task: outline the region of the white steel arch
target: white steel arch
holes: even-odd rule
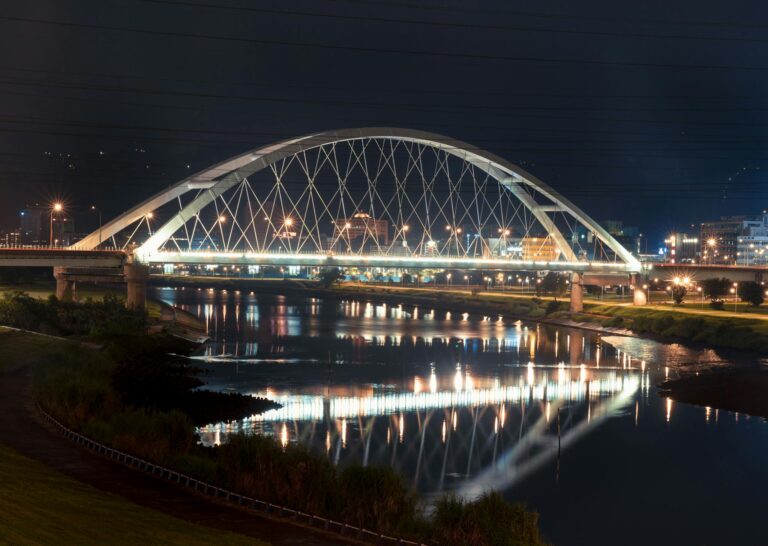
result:
[[[119,232],[145,217],[149,213],[190,191],[200,192],[197,196],[148,238],[135,252],[136,259],[147,260],[179,229],[218,197],[250,176],[284,159],[309,150],[336,143],[367,139],[379,139],[413,143],[434,148],[463,160],[489,175],[520,200],[552,238],[567,262],[572,264],[578,261],[573,249],[548,214],[554,212],[566,212],[588,229],[622,261],[622,271],[639,272],[642,268],[640,262],[598,224],[579,208],[542,181],[519,167],[490,152],[478,149],[467,143],[437,134],[403,128],[355,128],[312,134],[268,145],[234,157],[197,173],[158,193],[103,226],[71,247],[83,250],[93,249]],[[539,204],[525,188],[527,186],[551,201],[545,205]]]

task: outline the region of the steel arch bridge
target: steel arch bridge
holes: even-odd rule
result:
[[[517,166],[493,154],[445,136],[408,129],[388,128],[358,128],[313,134],[258,148],[198,172],[140,203],[74,245],[74,249],[93,250],[105,243],[131,251],[136,260],[145,263],[275,265],[280,266],[327,266],[413,269],[438,268],[513,270],[544,270],[603,273],[639,273],[641,263],[588,215],[549,186]]]

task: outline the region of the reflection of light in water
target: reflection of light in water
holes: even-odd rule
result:
[[[404,417],[402,413],[400,414],[399,423],[399,441],[402,443],[404,435],[405,428]]]
[[[454,379],[454,388],[458,391],[462,390],[463,384],[463,380],[460,369],[455,372]]]
[[[670,422],[671,413],[672,409],[673,402],[671,398],[667,397],[669,398],[666,398],[666,422]]]
[[[434,371],[433,370],[430,374],[429,382],[430,390],[431,393],[436,393],[437,391],[437,380],[436,375]]]
[[[287,446],[288,442],[288,435],[287,424],[283,423],[280,434],[280,442],[282,447],[284,448]]]
[[[330,452],[331,446],[331,436],[330,431],[327,431],[326,434],[326,441],[325,445],[326,449],[326,452]]]
[[[465,389],[470,390],[474,389],[474,380],[471,375],[469,371],[468,370],[465,374]]]
[[[551,421],[550,420],[551,408],[551,404],[548,400],[546,404],[545,417],[547,422]]]
[[[446,422],[444,418],[442,425],[442,442],[445,443],[446,439]]]
[[[422,390],[422,385],[420,377],[416,376],[414,379],[414,386],[413,390],[415,394],[419,394]]]
[[[707,406],[705,408],[705,422],[707,422],[707,424],[710,420],[711,411],[711,407]]]
[[[452,412],[452,426],[454,431],[456,431],[457,427],[457,413],[454,409]]]
[[[341,422],[341,435],[342,447],[346,447],[347,431],[347,423],[346,419],[342,419]]]
[[[532,385],[534,382],[535,377],[534,372],[534,366],[533,362],[529,362],[528,364],[527,377],[527,381],[528,385]]]
[[[498,428],[499,423],[498,416],[494,418],[494,434],[498,433]]]
[[[640,383],[640,378],[634,375],[621,376],[611,373],[606,378],[587,381],[583,383],[576,381],[560,383],[544,380],[537,384],[525,385],[518,384],[458,391],[454,390],[418,393],[406,392],[377,394],[366,396],[337,396],[327,399],[319,395],[274,395],[270,398],[283,406],[237,422],[233,426],[247,428],[254,422],[321,421],[326,418],[335,419],[381,415],[399,414],[400,434],[405,427],[402,412],[457,407],[472,407],[523,401],[529,398],[536,400],[553,400],[584,401],[589,391],[590,396],[603,396],[617,393],[631,386],[636,389]],[[201,428],[201,432],[207,433],[222,429],[222,423]],[[255,395],[264,396],[263,392]]]
[[[503,428],[506,418],[506,410],[505,405],[502,405],[501,408],[501,424]]]
[[[586,368],[584,364],[580,364],[580,371],[579,380],[582,384],[586,381],[587,377],[587,372]]]

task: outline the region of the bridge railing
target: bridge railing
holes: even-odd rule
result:
[[[38,405],[38,409],[44,418],[67,439],[82,447],[125,466],[170,483],[185,488],[198,494],[227,502],[247,510],[257,512],[271,518],[279,518],[295,524],[309,527],[371,544],[382,545],[428,546],[425,544],[386,535],[338,521],[245,496],[129,454],[93,440],[66,427]]]

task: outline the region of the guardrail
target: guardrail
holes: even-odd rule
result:
[[[360,541],[378,545],[427,546],[426,544],[386,535],[320,516],[306,513],[280,505],[263,501],[242,495],[142,459],[97,442],[66,427],[44,410],[38,405],[38,409],[45,419],[59,431],[64,437],[89,450],[119,463],[157,478],[192,490],[200,494],[234,504],[245,509],[263,513],[269,517],[281,518],[291,523],[301,524]]]

